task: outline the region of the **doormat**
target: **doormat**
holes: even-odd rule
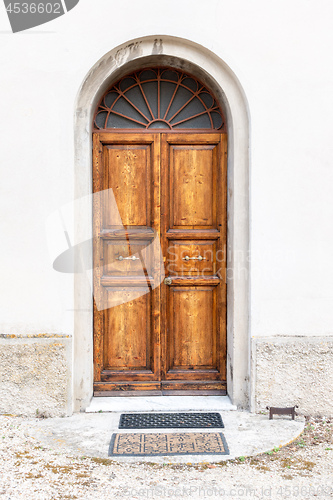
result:
[[[109,451],[109,456],[154,456],[177,455],[198,455],[205,454],[212,455],[218,454],[229,455],[229,450],[223,433],[207,433],[160,433],[156,434],[136,433],[131,434],[127,433],[112,435]]]
[[[119,429],[135,429],[158,428],[223,428],[224,426],[220,413],[138,413],[136,414],[123,414],[120,416]]]

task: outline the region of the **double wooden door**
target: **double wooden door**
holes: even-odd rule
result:
[[[128,394],[148,391],[152,394],[210,393],[224,394],[226,389],[226,188],[226,135],[219,133],[101,133],[94,134],[93,172],[94,196],[94,395],[111,395],[121,392]]]

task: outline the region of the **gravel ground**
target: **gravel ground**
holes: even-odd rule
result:
[[[304,433],[293,443],[285,447],[251,458],[240,457],[235,460],[213,464],[182,464],[172,465],[148,463],[122,464],[106,459],[77,456],[47,448],[28,434],[29,420],[21,417],[0,416],[0,499],[13,500],[29,497],[29,500],[44,500],[73,499],[100,500],[116,498],[140,499],[145,498],[190,498],[194,499],[211,498],[265,498],[280,499],[295,498],[308,499],[333,497],[333,420],[322,418],[312,419],[308,418]]]

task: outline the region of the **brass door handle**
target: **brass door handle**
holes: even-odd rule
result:
[[[192,260],[200,260],[198,261],[206,260],[200,255],[197,257],[190,257],[187,255],[182,259],[187,261]]]
[[[164,280],[164,284],[169,285],[173,284],[172,283],[172,279],[170,277],[166,277]]]
[[[133,260],[131,261],[139,260],[139,257],[134,256],[124,257],[120,255],[120,256],[115,259],[120,261],[127,260]]]

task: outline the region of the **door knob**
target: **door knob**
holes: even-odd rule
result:
[[[169,285],[173,284],[172,283],[172,279],[169,277],[168,277],[164,279],[164,284]]]

